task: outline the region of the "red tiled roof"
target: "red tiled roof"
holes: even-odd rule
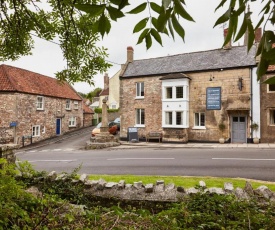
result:
[[[101,96],[105,96],[109,95],[109,88],[105,89],[103,89],[99,95]]]
[[[83,104],[83,113],[89,113],[94,114],[94,111],[88,106],[84,103]]]
[[[27,93],[53,97],[73,99],[76,100],[82,100],[75,90],[66,82],[62,83],[56,79],[43,75],[36,73],[23,69],[2,64],[0,67],[0,91],[7,91]]]

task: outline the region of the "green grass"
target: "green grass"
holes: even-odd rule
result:
[[[173,183],[177,186],[182,186],[185,188],[190,188],[198,185],[201,180],[205,182],[207,187],[216,187],[223,188],[225,182],[231,182],[235,188],[239,187],[244,188],[246,181],[249,181],[252,185],[254,189],[262,185],[266,185],[271,191],[275,191],[275,182],[271,182],[251,180],[247,179],[237,178],[229,178],[207,177],[194,177],[172,176],[146,176],[124,175],[89,175],[89,180],[97,180],[101,178],[109,182],[118,182],[121,180],[125,180],[126,183],[131,184],[135,182],[142,181],[143,184],[156,183],[157,180],[164,180],[165,184]]]

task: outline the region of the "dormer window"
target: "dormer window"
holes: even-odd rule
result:
[[[37,98],[36,107],[37,105],[37,110],[44,110],[44,97],[42,96],[38,96]]]
[[[65,106],[66,110],[71,110],[71,101],[72,100],[68,99],[66,101],[66,108]]]

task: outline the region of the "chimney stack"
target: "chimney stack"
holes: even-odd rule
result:
[[[223,49],[231,49],[231,38],[230,41],[226,44],[224,45]],[[224,42],[226,38],[228,33],[228,28],[227,28],[225,29],[224,30]]]
[[[105,73],[104,78],[104,89],[108,89],[109,87],[109,78],[108,73]]]
[[[259,43],[262,37],[262,28],[257,28],[255,32],[255,43]]]
[[[127,48],[127,62],[132,62],[133,61],[134,51],[133,47],[129,46]]]

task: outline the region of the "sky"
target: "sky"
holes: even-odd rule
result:
[[[196,22],[183,21],[182,25],[185,30],[185,43],[180,37],[176,36],[174,40],[166,35],[162,36],[163,42],[163,46],[153,40],[153,46],[147,51],[145,43],[136,45],[140,33],[134,34],[132,33],[134,26],[142,19],[148,16],[148,12],[142,15],[132,15],[128,14],[125,18],[120,19],[112,23],[111,32],[100,41],[97,45],[106,47],[109,55],[107,59],[113,65],[107,72],[110,78],[115,75],[126,61],[127,47],[132,46],[134,50],[134,59],[136,60],[160,57],[171,55],[215,49],[221,48],[223,43],[223,26],[213,27],[217,19],[226,11],[226,7],[214,12],[221,0],[186,0],[186,9]],[[54,77],[56,72],[65,68],[66,64],[64,60],[59,46],[55,44],[35,37],[35,48],[30,56],[21,57],[18,61],[7,61],[3,63],[36,72],[47,76]],[[103,88],[104,84],[103,80],[104,73],[94,76],[94,86],[81,82],[73,85],[76,91],[83,93],[88,93],[98,87]],[[251,12],[255,11],[260,8],[256,5],[251,5]],[[243,45],[243,40],[240,40],[236,45]]]

